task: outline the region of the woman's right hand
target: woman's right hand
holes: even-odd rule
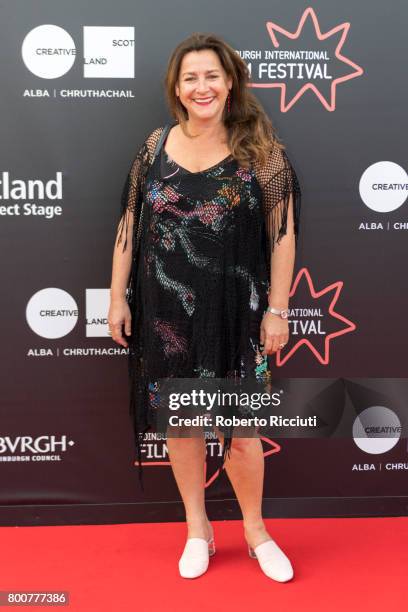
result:
[[[111,299],[108,317],[108,323],[112,339],[119,344],[127,348],[128,344],[123,336],[122,331],[123,326],[127,336],[131,336],[131,314],[129,306],[125,298],[118,300]]]

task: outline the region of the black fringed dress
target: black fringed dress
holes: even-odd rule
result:
[[[232,155],[204,171],[191,172],[176,164],[163,149],[170,125],[162,136],[163,127],[154,130],[143,144],[131,165],[122,194],[118,241],[127,249],[129,215],[133,215],[132,244],[132,263],[127,299],[132,315],[132,329],[129,344],[130,413],[132,418],[139,468],[140,483],[143,487],[141,446],[145,432],[156,430],[156,396],[159,378],[252,377],[259,381],[267,381],[271,376],[267,356],[262,356],[259,335],[261,321],[267,307],[272,252],[275,244],[286,233],[289,196],[293,196],[294,231],[297,245],[299,229],[301,194],[296,174],[284,150],[274,146],[265,165],[254,164],[248,169],[240,167]],[[222,464],[231,445],[232,435],[225,435],[222,456]]]

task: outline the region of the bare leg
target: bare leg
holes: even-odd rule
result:
[[[245,537],[249,545],[253,548],[259,544],[271,538],[265,526],[262,516],[262,503],[264,472],[264,460],[262,444],[260,438],[240,438],[236,437],[232,439],[231,455],[225,460],[225,468],[229,479],[233,487],[242,512]],[[215,429],[221,443],[224,438],[223,434]]]
[[[197,537],[208,539],[212,534],[212,528],[206,513],[205,502],[205,471],[206,447],[204,437],[177,438],[167,437],[167,446],[173,472],[185,509],[188,532],[188,538]]]

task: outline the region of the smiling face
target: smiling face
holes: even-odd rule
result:
[[[192,51],[185,54],[181,63],[178,81],[175,88],[181,102],[187,111],[189,118],[198,120],[217,119],[221,120],[227,97],[232,85],[232,78],[229,78],[223,68],[216,52],[209,49],[197,51]]]

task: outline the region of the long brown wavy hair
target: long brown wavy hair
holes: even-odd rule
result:
[[[251,162],[257,160],[263,165],[266,161],[269,153],[276,146],[284,150],[284,145],[280,140],[271,121],[260,103],[248,86],[250,75],[248,67],[235,50],[226,42],[215,34],[195,32],[186,39],[179,43],[170,56],[164,81],[165,93],[171,114],[178,121],[184,132],[183,125],[188,118],[188,114],[175,92],[175,86],[178,80],[182,59],[188,52],[210,49],[217,53],[221,64],[226,73],[232,80],[230,113],[224,107],[223,121],[228,133],[228,143],[233,157],[244,167],[248,168]]]

